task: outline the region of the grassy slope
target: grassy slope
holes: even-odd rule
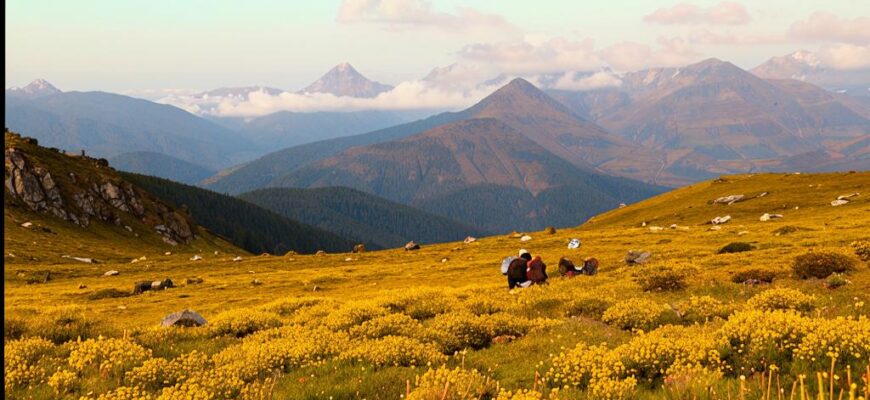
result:
[[[21,307],[80,302],[94,315],[112,315],[110,324],[117,329],[156,324],[167,313],[189,307],[209,318],[226,309],[260,305],[280,296],[327,296],[342,300],[369,298],[387,289],[414,287],[461,287],[472,284],[497,294],[504,290],[505,280],[497,271],[499,261],[522,246],[543,257],[554,271],[557,258],[595,256],[602,262],[599,276],[562,281],[556,278],[547,290],[602,292],[631,290],[620,295],[638,296],[638,287],[625,284],[633,271],[622,262],[627,249],[652,250],[655,259],[692,260],[702,271],[690,279],[690,287],[683,292],[644,295],[660,303],[671,303],[695,295],[710,295],[724,301],[739,303],[765,288],[733,284],[727,279],[734,270],[747,266],[787,269],[793,257],[813,248],[846,251],[850,241],[870,237],[867,228],[870,216],[870,173],[807,175],[764,174],[727,177],[727,183],[703,182],[598,216],[581,227],[560,230],[554,236],[532,231],[532,241],[522,243],[502,236],[483,238],[472,244],[450,243],[428,246],[417,252],[390,250],[353,255],[339,254],[322,256],[252,257],[236,264],[228,256],[207,256],[203,262],[190,263],[187,255],[157,257],[147,270],[139,264],[113,264],[96,267],[76,264],[62,267],[75,271],[75,278],[60,278],[46,284],[26,285],[7,271],[5,282],[5,310],[15,315]],[[619,344],[627,340],[630,334],[590,320],[566,320],[565,325],[506,344],[498,345],[450,361],[489,370],[506,387],[531,387],[535,370],[545,371],[547,366],[534,367],[564,346],[572,346],[578,342]],[[404,391],[404,381],[423,371],[406,368],[387,368],[374,372],[339,363],[289,373],[278,385],[279,398],[314,398],[328,392],[337,396],[353,396],[357,390],[371,398],[394,398]],[[856,301],[870,302],[870,275],[865,264],[848,277],[853,283],[835,291],[824,289],[818,280],[800,281],[784,275],[774,285],[796,288],[818,296],[817,306],[824,315],[847,315]],[[124,299],[85,300],[85,293],[102,288],[128,289],[136,280],[167,276],[174,279],[197,275],[204,277],[205,283]],[[728,194],[754,194],[768,190],[769,196],[728,206],[707,204],[708,200]],[[733,240],[755,243],[759,248],[749,253],[717,255],[715,251]],[[702,224],[714,216],[729,214],[734,219],[716,232]],[[864,193],[845,206],[831,207],[828,203],[839,195],[857,192]],[[544,303],[539,315],[562,317],[561,303]],[[644,221],[666,227],[674,222],[683,228],[653,232],[639,225]],[[787,224],[808,229],[777,237],[772,231]],[[784,219],[761,223],[758,218],[764,211],[785,214]],[[574,236],[584,240],[580,250],[566,250],[566,242]],[[101,278],[101,271],[111,268],[122,272],[118,277]],[[223,345],[211,342],[192,345],[207,350]],[[45,264],[22,265],[24,269],[45,269]],[[263,286],[250,286],[252,277],[263,281]],[[641,393],[641,397],[667,398],[659,394]],[[84,290],[76,289],[80,281],[89,287]],[[142,250],[150,259],[157,254]],[[315,283],[321,290],[311,293]]]

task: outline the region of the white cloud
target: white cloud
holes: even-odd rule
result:
[[[472,29],[491,28],[505,30],[517,30],[517,28],[499,15],[483,13],[470,8],[459,8],[453,13],[438,12],[433,10],[428,2],[420,0],[343,0],[340,5],[336,20],[340,23],[364,23],[377,24],[389,29],[398,30],[421,27],[430,27],[442,30],[453,31],[463,31]]]
[[[644,44],[633,42],[623,42],[615,44],[601,51],[601,57],[612,67],[621,71],[632,71],[654,67],[661,67],[682,66],[697,61],[701,56],[685,39],[660,37],[657,41],[659,47],[656,49]]]
[[[864,45],[870,42],[870,17],[865,16],[861,16],[854,18],[843,18],[827,12],[817,11],[812,14],[805,20],[798,21],[792,24],[790,28],[791,35],[800,38],[822,41],[843,42]]]
[[[840,44],[836,45],[828,45],[821,48],[818,55],[824,65],[835,69],[846,70],[852,70],[870,68],[870,46],[866,46],[847,44]]]
[[[487,65],[503,73],[511,75],[529,75],[578,70],[587,70],[598,69],[603,65],[602,61],[595,52],[594,43],[591,39],[587,39],[576,41],[558,37],[544,40],[536,37],[529,37],[520,41],[468,45],[459,50],[458,55],[463,61]]]
[[[668,8],[659,8],[642,19],[646,22],[670,25],[674,25],[697,24],[704,23],[712,25],[741,25],[746,24],[752,20],[745,7],[740,3],[729,1],[723,1],[712,7],[707,8],[703,8],[687,3],[680,3]]]
[[[622,81],[615,73],[608,71],[600,71],[589,75],[576,72],[570,72],[565,74],[552,85],[552,88],[557,89],[579,91],[591,90],[609,87],[617,87],[622,85]]]
[[[227,97],[170,96],[159,101],[173,105],[198,114],[226,117],[249,117],[265,115],[280,111],[310,112],[319,111],[395,110],[426,110],[463,109],[475,103],[493,91],[496,87],[480,86],[472,90],[457,91],[445,90],[422,81],[402,82],[392,90],[380,94],[374,98],[358,98],[332,95],[327,93],[300,93],[284,92],[276,95],[260,90],[249,93],[247,98],[235,96]]]
[[[711,31],[707,29],[700,28],[694,30],[689,33],[688,37],[690,41],[701,44],[724,45],[746,45],[779,44],[786,42],[786,38],[781,34],[757,34],[743,31],[719,33]]]

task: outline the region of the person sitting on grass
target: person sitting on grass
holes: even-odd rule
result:
[[[559,271],[561,276],[570,278],[581,274],[588,275],[596,275],[598,268],[598,260],[593,257],[585,257],[583,265],[578,269],[571,260],[565,257],[562,257],[559,262]]]
[[[518,254],[518,257],[513,259],[509,264],[506,273],[508,280],[509,289],[512,289],[516,287],[522,287],[524,288],[529,286],[533,283],[528,278],[527,270],[529,261],[532,260],[531,254],[526,249],[521,249]]]

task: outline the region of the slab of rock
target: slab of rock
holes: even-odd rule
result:
[[[20,225],[20,226],[24,228],[29,228],[33,226],[33,223],[31,222],[25,222]]]
[[[648,231],[655,232],[664,230],[664,228],[659,226],[650,226],[648,229],[650,230]]]
[[[207,322],[201,315],[194,311],[186,309],[185,310],[167,315],[161,322],[161,326],[164,327],[178,326],[191,327],[201,326],[207,324]]]
[[[322,256],[326,255],[327,253],[323,250],[318,250],[315,254],[315,255]]]
[[[528,235],[525,235],[520,238],[520,241],[524,241],[523,242],[532,240],[532,237]]]
[[[856,192],[848,195],[842,195],[837,197],[837,200],[847,200],[853,197],[859,196],[861,194]]]
[[[759,219],[760,221],[765,222],[770,220],[773,219],[783,218],[783,214],[772,214],[764,213]]]
[[[624,203],[620,203],[618,207],[620,208],[624,208],[628,206]]]
[[[464,240],[465,245],[466,244],[469,244],[474,242],[477,240],[476,238],[471,236],[467,236]]]
[[[104,273],[104,276],[115,276],[119,275],[119,271],[115,270],[109,270]]]
[[[714,204],[726,204],[730,205],[736,202],[738,202],[744,199],[746,197],[742,194],[734,194],[736,195],[731,195],[718,198],[713,201]]]
[[[712,224],[717,225],[726,223],[731,220],[731,216],[730,215],[727,215],[723,216],[718,216],[712,219],[711,222]]]
[[[651,253],[647,251],[643,251],[629,250],[625,257],[625,262],[629,265],[646,263],[651,257]]]
[[[581,242],[580,239],[575,238],[571,238],[568,244],[568,249],[576,249],[580,247],[581,246]]]
[[[233,262],[238,262],[242,261],[243,258],[241,256],[237,256],[232,259]]]
[[[722,229],[721,226],[715,225],[711,227],[707,230],[713,231],[717,231]]]
[[[62,258],[72,259],[73,260],[85,263],[96,263],[96,260],[92,259],[93,258],[78,257],[74,257],[66,255],[63,255]]]
[[[409,241],[404,247],[404,251],[418,250],[420,249],[420,245],[413,241]]]
[[[190,258],[190,261],[198,261],[204,259],[199,255],[195,255]]]
[[[366,247],[364,244],[360,243],[353,246],[352,253],[363,253],[366,251]]]
[[[836,200],[830,202],[831,206],[839,206],[844,205],[849,203],[849,200],[843,199],[840,199]]]

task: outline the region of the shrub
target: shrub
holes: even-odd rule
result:
[[[47,308],[34,318],[31,328],[31,332],[37,333],[41,336],[57,344],[60,344],[71,340],[92,338],[97,336],[98,325],[96,321],[92,320],[85,316],[83,307],[77,306],[59,306]]]
[[[479,349],[486,347],[491,343],[492,335],[491,325],[487,321],[487,317],[482,317],[467,313],[452,313],[440,315],[433,319],[431,327],[435,341],[439,344],[442,350],[445,354],[450,354],[466,348]]]
[[[468,370],[460,368],[451,369],[442,366],[436,369],[430,369],[419,378],[416,388],[408,395],[408,400],[455,399],[468,399],[491,398],[497,394],[497,382],[482,375],[476,370]]]
[[[383,296],[379,301],[380,305],[394,312],[404,313],[415,319],[420,320],[431,318],[450,310],[455,306],[455,302],[452,297],[445,295],[444,290],[427,289],[417,290],[402,291]]]
[[[59,396],[63,396],[75,390],[77,386],[78,376],[73,372],[66,370],[59,370],[48,378],[48,384],[55,392]]]
[[[23,319],[11,317],[9,318],[4,318],[4,341],[19,339],[23,336],[26,331],[26,324]]]
[[[825,278],[834,273],[843,273],[854,269],[856,262],[851,258],[842,254],[830,252],[812,252],[796,257],[791,268],[800,279],[815,278]]]
[[[743,242],[733,242],[721,248],[718,252],[718,254],[732,253],[736,253],[749,251],[753,249],[753,247],[751,244]]]
[[[746,306],[750,309],[754,309],[771,311],[776,310],[794,310],[804,312],[811,311],[814,307],[815,297],[807,295],[796,289],[784,288],[776,288],[764,291],[754,296],[747,301]]]
[[[660,324],[662,317],[663,307],[653,301],[644,299],[634,298],[627,300],[621,301],[608,308],[604,313],[602,317],[603,322],[619,327],[620,329],[631,330],[637,329],[646,330],[650,329]]]
[[[209,327],[210,331],[213,336],[220,336],[229,335],[237,337],[243,337],[258,331],[281,326],[281,321],[276,314],[263,311],[244,309],[237,309],[224,312],[218,315],[210,322]]]
[[[404,314],[389,314],[384,316],[376,317],[350,329],[349,332],[352,337],[357,337],[371,339],[375,339],[387,336],[400,336],[413,337],[420,334],[423,330],[422,324],[416,320]]]
[[[870,319],[863,317],[857,319],[851,318],[838,317],[821,321],[813,329],[809,330],[795,351],[795,357],[808,364],[808,370],[824,370],[830,367],[830,359],[835,357],[838,365],[849,365],[858,370],[863,362],[864,366],[870,356]]]
[[[13,389],[27,386],[33,384],[42,382],[46,376],[46,368],[42,361],[54,350],[54,345],[48,340],[41,338],[27,338],[23,339],[4,342],[4,387],[7,392]]]
[[[853,248],[855,253],[861,260],[866,262],[870,261],[870,240],[860,240],[852,242],[850,245]]]
[[[614,349],[615,353],[625,366],[628,375],[636,377],[640,381],[650,383],[658,383],[675,369],[693,365],[698,365],[718,369],[721,364],[715,337],[701,327],[688,327],[668,325],[647,333],[642,333],[633,338],[629,342]]]
[[[287,316],[291,315],[301,308],[312,306],[320,303],[324,301],[324,299],[318,298],[308,298],[289,297],[276,300],[259,307],[261,310],[274,313],[283,316]]]
[[[127,339],[101,338],[77,342],[72,345],[68,363],[71,369],[78,372],[95,371],[102,375],[123,376],[123,373],[143,363],[151,357],[151,351]]]
[[[827,278],[825,282],[825,286],[829,289],[835,289],[846,285],[851,282],[842,276],[844,275],[838,273],[834,273]]]
[[[350,349],[342,352],[339,358],[347,360],[355,360],[368,362],[377,367],[389,366],[404,367],[444,363],[448,358],[440,353],[438,348],[434,345],[429,343],[423,343],[415,339],[398,336],[387,336],[380,339],[364,341],[352,344]]]
[[[356,301],[343,304],[325,317],[322,323],[327,327],[333,330],[347,330],[353,327],[361,324],[376,317],[388,314],[388,310],[375,302],[371,301]]]
[[[658,264],[645,267],[635,273],[634,278],[635,282],[639,284],[644,291],[662,291],[679,290],[686,287],[685,279],[695,270],[692,266],[678,264],[674,265],[666,265]]]
[[[614,380],[626,375],[626,370],[621,360],[609,349],[603,345],[589,346],[581,342],[569,351],[561,353],[551,359],[552,366],[545,375],[546,380],[557,387],[575,387],[581,389],[587,388],[590,384],[600,380]]]
[[[576,317],[581,316],[597,320],[601,320],[604,313],[612,304],[611,302],[594,297],[585,297],[573,300],[572,300],[567,304],[566,315],[570,317]]]
[[[98,290],[87,295],[88,300],[96,300],[108,298],[119,298],[128,297],[132,295],[129,291],[123,291],[113,288],[107,288]]]
[[[793,353],[808,333],[816,329],[816,325],[811,318],[805,317],[793,310],[783,310],[769,311],[754,309],[734,313],[716,333],[717,340],[723,344],[723,348],[726,352],[723,356],[736,371],[753,370],[759,371],[766,370],[771,363],[783,367],[792,360]]]
[[[752,268],[736,272],[731,278],[731,281],[735,283],[772,283],[776,276],[776,272],[768,269]]]
[[[688,301],[681,305],[682,315],[683,319],[690,322],[697,322],[702,323],[717,318],[726,318],[730,312],[729,308],[720,301],[709,296],[691,296]]]

